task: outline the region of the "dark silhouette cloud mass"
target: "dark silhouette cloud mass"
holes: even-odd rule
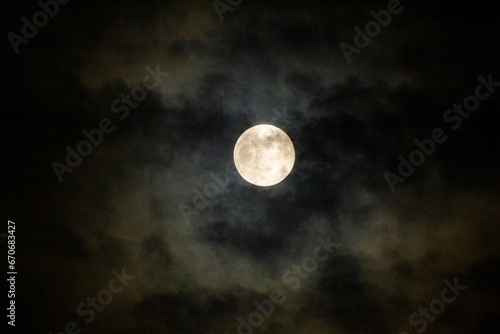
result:
[[[31,333],[268,333],[354,334],[361,333],[498,333],[500,314],[497,284],[500,278],[500,172],[500,79],[497,11],[492,1],[461,3],[400,2],[402,10],[363,47],[356,45],[356,26],[365,34],[365,26],[392,1],[217,1],[121,1],[49,2],[58,4],[58,12],[31,38],[24,37],[24,16],[30,23],[41,5],[34,2],[10,2],[3,5],[4,52],[2,78],[2,209],[6,234],[8,220],[16,222],[16,332]],[[290,136],[296,152],[294,169],[284,181],[268,189],[248,184],[235,170],[232,151],[239,135],[252,126],[264,123],[279,127]],[[357,48],[348,62],[341,46],[343,42]],[[11,31],[29,42],[13,43],[7,36]],[[434,141],[433,130],[442,129],[443,142]],[[7,256],[7,239],[1,239],[2,256]]]

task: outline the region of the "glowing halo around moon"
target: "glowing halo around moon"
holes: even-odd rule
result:
[[[280,129],[272,125],[262,124],[250,128],[243,133],[236,142],[234,150],[234,160],[237,170],[242,177],[251,184],[264,187],[272,186],[281,182],[287,177],[293,168],[295,160],[295,150],[292,142],[286,133]]]

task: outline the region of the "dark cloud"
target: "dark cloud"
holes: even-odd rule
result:
[[[369,11],[385,9],[388,2],[373,1],[324,3],[317,1],[242,2],[221,22],[211,2],[70,2],[15,55],[7,38],[0,83],[3,97],[2,148],[2,203],[6,218],[17,222],[19,270],[19,329],[34,332],[61,331],[68,321],[76,321],[86,333],[235,333],[239,315],[245,319],[255,310],[254,301],[269,299],[272,289],[281,288],[287,299],[254,333],[385,333],[417,330],[408,321],[409,316],[440,296],[444,280],[458,277],[469,286],[426,331],[430,333],[496,333],[498,326],[498,282],[499,154],[499,92],[494,92],[455,132],[443,121],[443,112],[475,93],[479,75],[499,81],[496,13],[491,1],[452,5],[403,2],[404,9],[348,65],[339,46],[340,42],[353,43],[355,26],[363,27],[372,18]],[[232,152],[236,140],[244,130],[259,123],[274,124],[288,133],[296,149],[295,167],[285,181],[272,188],[253,188],[234,172]],[[397,173],[399,154],[406,158],[417,148],[413,140],[429,138],[434,128],[445,128],[448,139],[392,193],[383,174],[387,170]],[[110,118],[115,128],[60,184],[50,164],[65,161],[67,144],[74,148],[85,138],[81,130],[97,128],[102,119]],[[123,268],[136,277],[89,325],[75,311],[77,305],[108,286],[112,272]],[[311,274],[300,290],[292,291],[283,280],[283,274],[312,255],[320,239],[329,237],[342,246]],[[142,82],[148,67],[170,73],[123,121],[111,108],[113,102]],[[36,3],[6,3],[3,31],[20,33],[23,15],[29,18],[40,8]],[[193,199],[212,180],[215,172],[228,184],[200,210]],[[181,203],[199,211],[186,222],[179,207]]]

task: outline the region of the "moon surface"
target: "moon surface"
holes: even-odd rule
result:
[[[294,166],[295,158],[295,150],[292,142],[286,133],[280,129],[272,125],[262,124],[250,128],[243,133],[236,142],[234,150],[234,161],[238,172],[245,180],[254,185],[265,187],[277,184],[284,180],[289,174]]]

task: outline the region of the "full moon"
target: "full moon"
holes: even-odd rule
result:
[[[270,186],[277,184],[284,180],[292,170],[295,160],[295,150],[292,142],[286,133],[275,126],[263,124],[252,127],[247,130],[240,136],[235,145],[234,152],[234,161],[238,172],[245,180],[252,184],[263,187]]]

